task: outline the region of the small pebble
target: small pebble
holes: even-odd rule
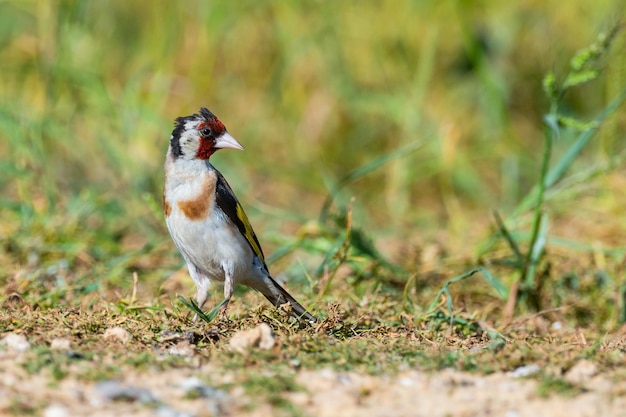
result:
[[[398,379],[399,386],[408,387],[415,385],[415,381],[409,378],[405,377],[402,377]]]
[[[587,382],[594,376],[598,373],[598,369],[596,365],[588,360],[584,359],[577,362],[572,368],[568,370],[564,377],[568,381],[572,383],[577,383],[579,384]]]
[[[45,408],[43,415],[45,417],[69,417],[70,415],[66,407],[63,406],[58,404],[52,404]]]
[[[2,339],[2,343],[6,345],[9,350],[21,352],[25,351],[30,349],[30,344],[27,339],[24,335],[12,333],[7,333]]]
[[[231,350],[241,353],[245,352],[249,348],[257,348],[265,350],[271,349],[276,344],[271,329],[267,324],[263,323],[255,328],[236,333],[231,339],[229,345]]]
[[[205,384],[197,377],[190,377],[183,380],[179,383],[179,386],[183,391],[186,396],[190,396],[206,398],[211,399],[223,399],[228,397],[227,393],[219,389],[216,389]]]
[[[172,355],[187,357],[193,357],[196,353],[196,346],[192,344],[187,340],[184,340],[169,348],[167,352]]]
[[[125,344],[132,340],[132,335],[126,329],[119,327],[114,327],[106,330],[103,336],[103,339],[109,341],[116,340],[121,342]]]
[[[527,377],[540,371],[541,369],[539,365],[535,364],[529,364],[531,365],[527,365],[516,368],[514,371],[508,373],[508,375],[514,378],[520,378]]]
[[[127,401],[131,402],[138,401],[145,404],[150,403],[156,403],[159,401],[146,389],[130,386],[126,386],[115,380],[108,380],[100,382],[95,385],[95,389],[100,395],[106,399],[114,401]]]
[[[61,338],[57,338],[52,340],[50,347],[52,350],[69,351],[70,349],[70,340],[68,339]]]

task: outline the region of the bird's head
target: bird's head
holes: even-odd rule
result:
[[[213,153],[222,148],[229,148],[243,150],[243,146],[228,133],[224,125],[212,112],[205,108],[201,108],[198,114],[176,118],[175,126],[170,139],[170,148],[174,158],[195,159],[199,159],[208,160]]]

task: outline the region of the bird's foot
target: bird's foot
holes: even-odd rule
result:
[[[220,314],[223,316],[221,317],[227,318],[227,311],[230,301],[229,299],[224,301],[220,308]]]

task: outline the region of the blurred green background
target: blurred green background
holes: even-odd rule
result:
[[[606,0],[538,1],[192,1],[23,1],[0,1],[0,277],[16,285],[22,278],[47,277],[51,288],[75,283],[87,293],[103,280],[113,285],[129,281],[131,270],[157,285],[183,264],[168,237],[160,209],[164,158],[174,118],[196,112],[202,105],[210,108],[245,147],[245,152],[220,151],[212,159],[234,188],[269,254],[318,218],[325,196],[350,172],[366,165],[366,175],[348,183],[337,196],[335,206],[346,206],[353,195],[354,224],[367,232],[390,259],[405,264],[415,249],[436,241],[460,256],[474,252],[468,237],[488,234],[492,208],[508,215],[537,180],[544,137],[542,118],[550,106],[542,91],[542,77],[550,69],[562,75],[572,55],[619,21],[623,11],[618,2]],[[552,208],[569,214],[581,193],[614,195],[624,181],[623,161],[625,116],[622,111],[607,124],[578,162],[578,168],[608,167],[619,175],[577,188]],[[620,38],[606,62],[602,78],[567,94],[564,108],[580,119],[591,119],[626,83],[625,42]],[[556,144],[556,156],[569,145],[567,131]],[[386,154],[390,159],[375,170],[369,163]],[[624,227],[624,220],[617,219],[612,234]]]

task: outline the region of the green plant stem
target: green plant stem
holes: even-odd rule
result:
[[[553,145],[554,136],[558,133],[558,125],[550,123],[550,117],[556,117],[557,111],[554,105],[547,119],[548,126],[546,130],[543,157],[537,199],[534,211],[534,215],[532,232],[529,249],[526,255],[526,261],[520,279],[523,284],[521,287],[522,292],[521,296],[527,298],[529,292],[533,286],[536,268],[540,255],[535,249],[539,242],[541,226],[544,220],[543,209],[545,198],[545,193],[548,185],[547,180]]]
[[[574,143],[560,159],[555,163],[553,168],[547,173],[544,186],[548,188],[557,183],[571,166],[575,159],[595,135],[602,124],[608,117],[617,111],[626,100],[626,87],[595,117],[592,120],[594,126],[580,133],[580,134]],[[538,198],[537,194],[542,182],[531,189],[514,211],[513,216],[517,216],[529,209]],[[551,112],[549,118],[555,118],[557,113]],[[556,120],[549,122],[556,123]]]
[[[346,229],[345,238],[342,244],[339,249],[334,256],[337,256],[337,264],[328,278],[324,287],[320,293],[319,296],[320,299],[325,296],[328,292],[333,281],[340,267],[347,261],[350,248],[350,242],[352,226],[352,205],[354,201],[354,197],[351,201],[346,213]]]

